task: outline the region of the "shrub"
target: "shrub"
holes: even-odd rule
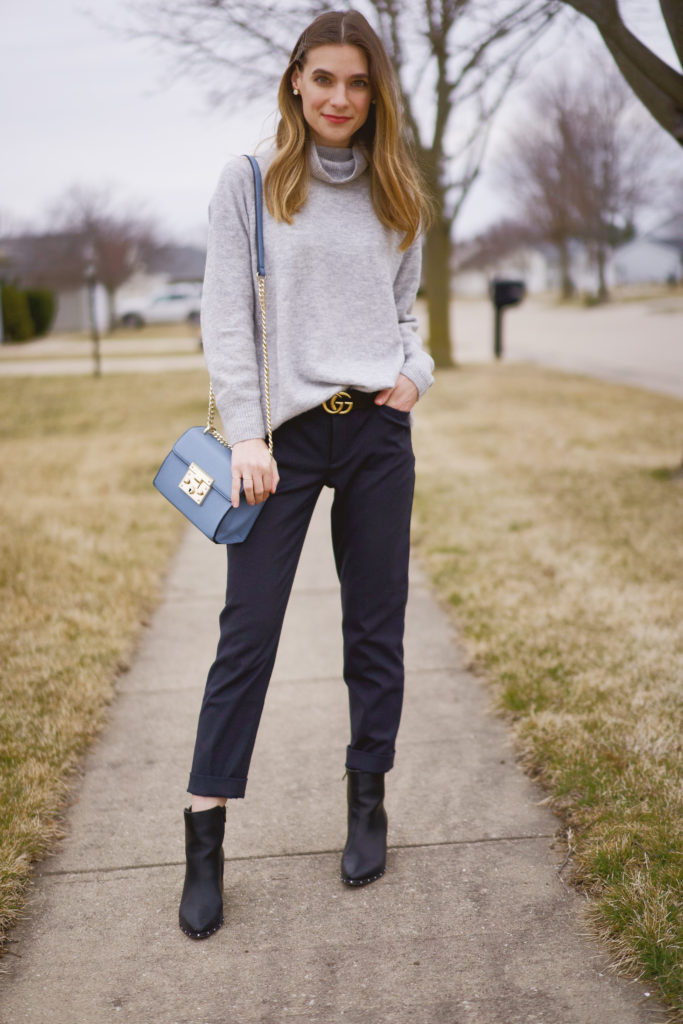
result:
[[[36,336],[40,337],[47,334],[53,322],[57,307],[55,293],[47,289],[26,289],[26,296],[29,310],[34,327]]]
[[[30,311],[26,293],[6,283],[1,290],[2,313],[4,337],[9,340],[16,341],[25,341],[34,336],[34,326]]]

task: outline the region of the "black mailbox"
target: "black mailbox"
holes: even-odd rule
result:
[[[495,279],[491,282],[490,289],[491,298],[495,309],[494,340],[494,355],[496,359],[500,359],[503,353],[502,330],[502,311],[507,307],[519,304],[525,296],[526,290],[525,284],[522,280],[502,279]]]
[[[525,282],[518,280],[496,279],[491,283],[491,292],[493,302],[497,309],[519,304],[525,296],[526,291]]]

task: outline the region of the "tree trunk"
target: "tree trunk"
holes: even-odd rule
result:
[[[605,276],[606,254],[606,248],[602,242],[598,241],[596,248],[596,261],[598,276],[598,290],[597,297],[600,302],[606,302],[609,297]]]
[[[429,343],[431,353],[437,367],[449,367],[455,365],[451,348],[450,325],[450,250],[451,246],[449,224],[442,218],[436,218],[426,237],[425,244],[425,275],[429,321]]]
[[[557,247],[559,256],[561,283],[561,296],[563,300],[568,300],[574,295],[574,285],[571,276],[569,249],[566,239],[562,239],[557,242]]]
[[[115,301],[115,289],[106,288],[108,312],[108,320],[107,331],[112,332],[116,326]]]

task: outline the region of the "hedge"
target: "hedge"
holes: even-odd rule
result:
[[[47,334],[54,320],[57,307],[55,293],[47,289],[26,289],[26,295],[30,314],[33,321],[36,336],[40,337]]]
[[[25,341],[35,336],[35,330],[26,293],[9,284],[3,284],[1,290],[3,333],[5,339],[15,341]]]

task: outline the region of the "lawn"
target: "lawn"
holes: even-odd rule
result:
[[[500,709],[514,725],[519,751],[527,770],[541,781],[566,826],[575,881],[590,895],[589,915],[609,945],[614,963],[658,986],[663,998],[683,1012],[683,544],[683,480],[674,472],[683,454],[683,402],[650,393],[519,365],[443,370],[420,408],[414,432],[419,471],[413,538],[443,599],[458,624],[471,661],[492,687]]]
[[[645,979],[673,1007],[682,1007],[683,694],[683,482],[674,474],[683,453],[683,402],[645,392],[518,365],[443,370],[419,408],[413,435],[419,464],[413,539],[461,633],[474,668],[483,675],[515,730],[521,760],[545,788],[566,829],[573,879],[591,898],[587,903],[592,920],[609,944],[614,963]],[[205,374],[193,373],[0,380],[0,428],[2,500],[0,655],[0,933],[6,933],[19,912],[32,863],[58,836],[69,780],[91,738],[97,732],[159,594],[168,561],[184,522],[151,488],[152,476],[171,442],[186,426],[203,421]]]
[[[116,677],[129,663],[142,629],[159,597],[161,582],[184,521],[150,486],[155,470],[176,436],[205,417],[206,374],[198,371],[184,374],[30,378],[0,380],[0,467],[2,531],[0,542],[0,941],[19,914],[32,861],[45,852],[61,832],[60,818],[70,779],[88,742],[103,723],[116,686]]]

